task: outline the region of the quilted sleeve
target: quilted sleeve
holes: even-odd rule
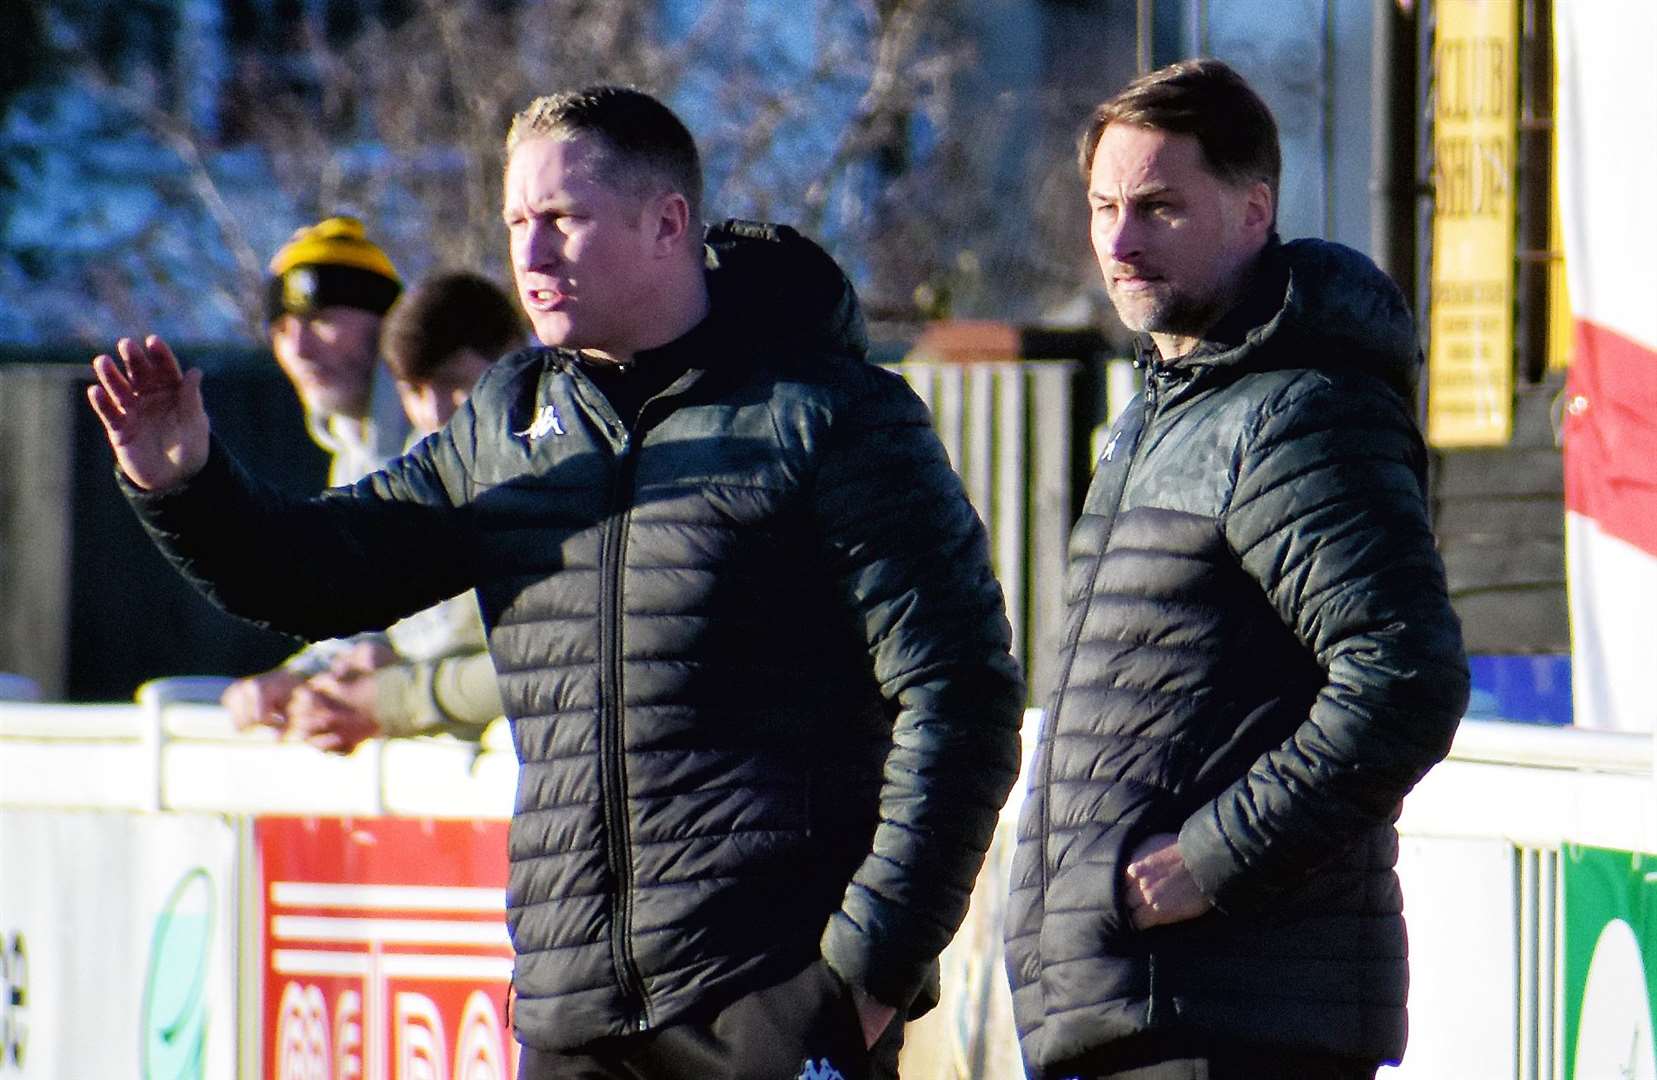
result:
[[[1362,832],[1394,819],[1403,796],[1447,752],[1468,697],[1468,675],[1458,619],[1451,608],[1424,501],[1424,446],[1402,400],[1370,378],[1314,375],[1296,381],[1265,409],[1239,454],[1235,495],[1224,522],[1225,538],[1243,567],[1327,676],[1307,716],[1288,740],[1257,759],[1247,773],[1185,821],[1179,837],[1182,854],[1201,888],[1223,911],[1250,908],[1353,843]]]
[[[331,489],[311,499],[292,499],[246,473],[215,441],[205,468],[187,484],[164,493],[149,493],[122,484],[146,531],[174,566],[221,608],[259,625],[314,640],[377,628],[471,587],[471,560],[465,510],[451,502],[450,489],[461,470],[453,438],[445,432],[424,441],[406,455],[351,487]]]
[[[935,959],[957,930],[1019,762],[1018,728],[1025,694],[1010,642],[1001,590],[990,569],[986,535],[929,423],[925,408],[897,375],[868,367],[864,388],[837,414],[815,484],[812,509],[841,597],[862,629],[876,678],[896,717],[883,777],[873,849],[857,870],[823,936],[822,954],[842,978],[901,1010],[916,997]]]

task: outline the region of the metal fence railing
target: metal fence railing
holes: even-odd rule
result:
[[[1032,703],[1044,702],[1050,690],[1063,622],[1063,585],[1066,543],[1072,520],[1073,387],[1076,364],[1067,362],[1029,361],[971,363],[921,363],[910,361],[898,368],[932,411],[935,427],[989,533],[993,566],[1002,585],[1013,631],[1014,653],[1026,672]]]

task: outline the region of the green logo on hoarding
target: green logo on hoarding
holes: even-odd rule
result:
[[[1568,845],[1562,851],[1564,905],[1565,1029],[1565,1076],[1577,1080],[1653,1080],[1657,1075],[1657,1051],[1653,1045],[1654,1016],[1657,1012],[1657,856]]]
[[[200,867],[187,872],[175,887],[155,921],[141,1012],[141,1077],[145,1080],[202,1080],[205,1074],[205,1049],[208,1020],[206,989],[214,930],[215,894],[212,878]]]

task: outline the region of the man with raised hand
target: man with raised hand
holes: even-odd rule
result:
[[[195,371],[184,372],[160,340],[126,340],[96,361],[92,398],[144,523],[177,565],[228,609],[312,637],[377,626],[465,588],[477,588],[520,761],[507,897],[522,1077],[894,1077],[903,1021],[936,1001],[936,957],[956,930],[1019,760],[1017,730],[1024,694],[984,533],[919,402],[899,376],[869,364],[857,300],[841,270],[818,247],[787,228],[733,222],[702,232],[700,166],[692,137],[665,105],[638,91],[602,86],[537,100],[515,118],[507,145],[504,210],[518,294],[543,345],[499,361],[442,432],[367,480],[307,502],[285,501],[242,474],[211,438]]]

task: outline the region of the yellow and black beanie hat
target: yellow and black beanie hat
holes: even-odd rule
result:
[[[401,279],[384,251],[365,238],[363,224],[353,217],[335,216],[296,231],[271,260],[266,309],[270,322],[287,313],[305,315],[327,306],[348,306],[384,315],[402,290]]]

